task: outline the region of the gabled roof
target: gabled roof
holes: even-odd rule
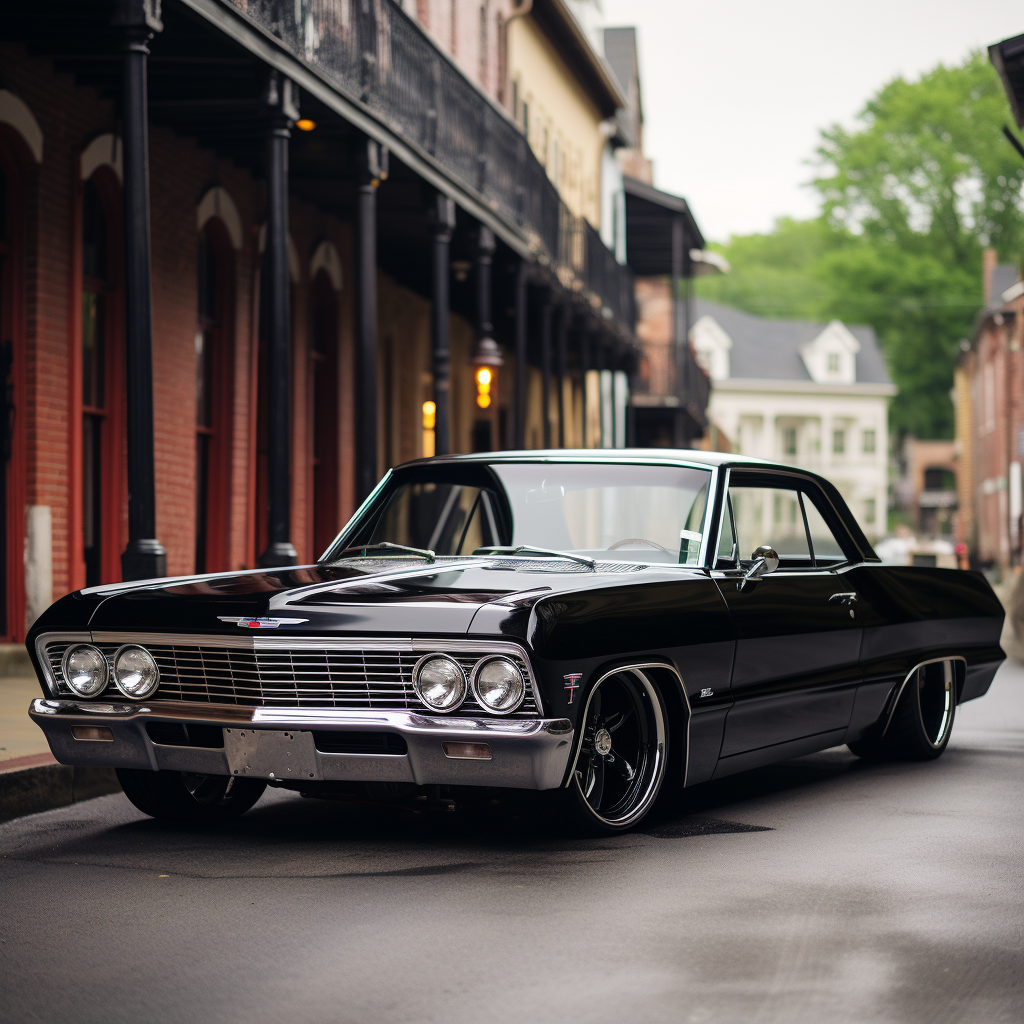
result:
[[[698,298],[694,303],[694,323],[702,316],[711,316],[732,339],[730,355],[730,379],[752,379],[804,381],[812,380],[799,351],[820,335],[829,325],[807,321],[766,319]],[[856,383],[892,384],[873,329],[866,326],[847,326],[847,330],[857,339],[861,349],[856,355]]]

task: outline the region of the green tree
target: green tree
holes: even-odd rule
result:
[[[823,219],[806,221],[781,218],[770,233],[735,237],[726,245],[712,246],[725,254],[731,265],[730,274],[699,278],[696,291],[703,298],[770,318],[816,319],[830,299],[827,285],[815,274],[815,268],[822,259],[844,243],[844,234],[836,230]]]
[[[868,101],[852,131],[835,124],[823,132],[817,155],[819,174],[813,183],[822,198],[822,218],[807,222],[779,221],[772,234],[733,238],[722,250],[734,267],[733,281],[700,282],[697,293],[761,315],[815,319],[837,318],[874,327],[901,395],[892,407],[892,427],[924,437],[951,437],[953,422],[949,392],[960,338],[970,335],[981,304],[981,249],[994,246],[1004,261],[1020,264],[1024,257],[1024,163],[1002,136],[1001,126],[1012,121],[998,75],[979,51],[956,67],[939,66],[912,82],[896,77]]]

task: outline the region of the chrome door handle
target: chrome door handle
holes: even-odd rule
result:
[[[858,596],[856,592],[841,592],[830,595],[829,603],[839,603],[847,606],[851,606],[856,603]]]

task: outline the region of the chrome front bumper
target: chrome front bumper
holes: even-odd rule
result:
[[[222,775],[248,775],[276,781],[361,781],[501,787],[543,790],[556,788],[563,782],[572,745],[573,729],[568,719],[483,719],[430,717],[406,711],[367,711],[320,708],[242,708],[234,706],[155,702],[136,705],[67,700],[34,699],[28,715],[42,728],[55,758],[63,764],[182,771]],[[336,753],[317,750],[312,734],[385,734],[401,737],[408,749],[403,753]],[[152,723],[216,726],[222,730],[224,747],[179,745],[153,741],[146,726]],[[464,744],[487,745],[490,758],[456,756],[465,751]]]

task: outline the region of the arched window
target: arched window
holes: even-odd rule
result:
[[[234,266],[233,252],[227,230],[220,220],[209,219],[199,233],[197,268],[197,323],[195,339],[196,400],[196,487],[195,572],[201,573],[225,569],[228,513],[232,392],[230,381]]]
[[[327,270],[321,269],[316,275],[311,288],[309,366],[310,419],[312,434],[312,519],[313,557],[319,557],[339,530],[338,515],[338,305],[337,294]]]
[[[81,202],[81,265],[80,340],[82,420],[82,496],[81,517],[86,587],[119,580],[122,437],[123,398],[121,384],[122,341],[121,332],[119,218],[117,210],[118,186],[114,172],[104,167],[83,183]]]

